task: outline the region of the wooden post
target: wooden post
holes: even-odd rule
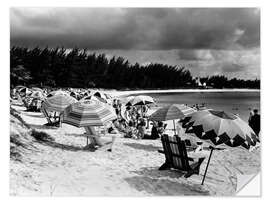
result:
[[[212,154],[212,153],[215,148],[213,147],[211,147],[211,151],[209,156],[207,164],[204,175],[201,185],[205,184],[204,183],[204,182],[208,168]]]
[[[176,134],[176,133],[175,120],[173,120],[174,130],[174,134]]]

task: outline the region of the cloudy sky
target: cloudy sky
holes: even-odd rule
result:
[[[218,74],[223,74],[229,77],[237,77],[247,79],[260,78],[260,10],[256,8],[10,8],[10,34],[11,46],[15,45],[31,47],[42,46],[56,47],[57,46],[86,48],[96,53],[105,53],[108,57],[117,56],[122,56],[126,58],[132,63],[148,64],[157,62],[186,67],[195,76],[202,76]]]

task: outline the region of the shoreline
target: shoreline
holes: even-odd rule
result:
[[[110,94],[115,97],[131,95],[132,94],[137,94],[156,93],[160,93],[158,94],[167,93],[196,93],[200,92],[207,93],[211,92],[214,93],[233,92],[244,92],[242,93],[249,92],[260,92],[260,89],[173,89],[161,90],[157,89],[155,90],[119,90],[121,91],[115,90],[104,90],[104,92],[106,92]]]

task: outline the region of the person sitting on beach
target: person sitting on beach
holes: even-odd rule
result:
[[[137,126],[138,131],[137,136],[138,139],[142,139],[144,137],[145,133],[146,122],[145,121],[143,118],[140,118]]]
[[[253,112],[253,114],[250,119],[249,124],[251,128],[252,128],[256,135],[259,135],[260,129],[260,116],[257,109],[254,109]]]
[[[131,107],[129,106],[127,106],[125,112],[124,111],[124,116],[126,120],[130,120],[130,112],[131,114],[130,110],[131,112]]]
[[[156,121],[153,121],[152,125],[151,134],[152,135],[149,135],[145,134],[143,139],[150,139],[154,140],[159,138],[158,125]]]
[[[131,121],[129,121],[129,122],[124,135],[125,138],[132,138],[136,139],[137,137],[137,130],[133,122]]]
[[[178,136],[180,137],[184,135],[185,133],[185,132],[181,125],[180,120],[177,122],[176,123],[176,131]]]
[[[117,129],[121,132],[125,132],[127,127],[127,123],[126,123],[125,119],[121,119],[120,121],[114,121],[114,124]]]
[[[143,105],[141,111],[142,109],[142,116],[145,117],[148,110],[148,106],[147,105]]]
[[[158,121],[157,131],[158,131],[159,136],[161,136],[165,131],[165,127],[166,129],[167,124],[164,124],[162,121]]]

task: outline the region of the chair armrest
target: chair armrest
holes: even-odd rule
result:
[[[158,152],[163,154],[166,153],[162,150],[158,150]]]
[[[188,161],[194,161],[194,158],[190,157],[188,157]]]

